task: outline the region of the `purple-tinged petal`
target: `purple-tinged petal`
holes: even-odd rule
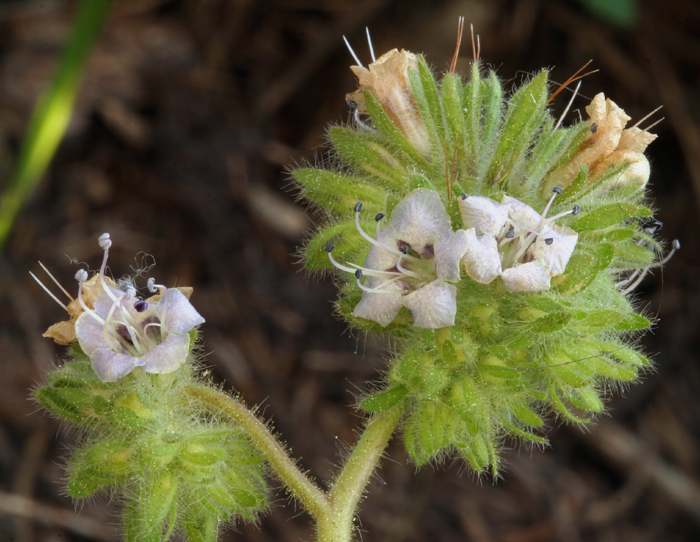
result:
[[[104,319],[110,311],[114,303],[113,299],[105,292],[98,297],[94,304],[95,312]],[[108,286],[109,291],[120,303],[125,295],[125,292],[115,288]]]
[[[459,281],[460,275],[460,271],[459,266],[460,260],[467,250],[468,242],[468,238],[467,233],[463,230],[454,231],[449,230],[437,240],[434,249],[435,253],[434,262],[434,266],[439,279],[455,282]]]
[[[92,316],[91,313],[84,312],[78,318],[75,324],[75,328],[76,336],[82,349],[86,355],[91,356],[98,349],[110,347],[104,338],[103,325]]]
[[[550,277],[546,269],[539,263],[534,261],[504,270],[501,275],[505,284],[507,289],[512,292],[536,292],[549,290],[551,286]]]
[[[354,316],[376,322],[382,326],[385,327],[391,323],[397,315],[403,304],[403,286],[399,283],[392,283],[382,287],[391,293],[380,293],[364,292],[362,298],[353,311]],[[367,281],[366,286],[372,288],[377,288],[386,282],[373,278]]]
[[[471,228],[465,232],[466,236],[467,245],[465,253],[462,259],[467,274],[474,280],[484,284],[488,284],[501,274],[502,267],[501,262],[501,258],[496,239],[489,236],[477,236],[474,228]]]
[[[386,238],[391,238],[394,242],[403,241],[409,244],[415,250],[420,253],[428,245],[433,245],[442,234],[451,228],[451,222],[443,207],[440,197],[435,191],[427,189],[415,189],[394,207],[389,224],[382,232]]]
[[[563,274],[577,244],[578,234],[568,227],[552,225],[545,228],[535,242],[533,249],[533,255],[537,261],[545,268],[550,276],[555,276]],[[551,239],[551,244],[547,244],[547,239]]]
[[[182,334],[171,334],[160,344],[140,358],[144,370],[149,373],[163,374],[177,370],[186,360],[189,352],[190,342],[190,336],[186,333]]]
[[[508,207],[486,197],[474,196],[470,196],[465,199],[459,198],[458,201],[465,228],[466,229],[474,228],[479,235],[486,235],[494,237],[500,234],[507,222],[508,218]]]
[[[396,254],[388,250],[375,245],[372,245],[369,250],[367,257],[364,264],[364,267],[370,269],[384,271],[394,269],[399,258]],[[396,240],[388,238],[388,236],[382,237],[380,232],[379,240],[384,243],[384,242],[393,248],[396,248]]]
[[[424,328],[435,329],[454,325],[457,307],[456,302],[457,288],[453,285],[440,280],[436,280],[403,297],[404,304],[413,313],[414,325]]]
[[[129,373],[136,367],[142,365],[142,360],[138,358],[124,354],[119,353],[107,348],[101,348],[94,351],[90,356],[93,368],[102,382],[111,382],[115,381]]]
[[[189,301],[180,291],[175,288],[168,288],[157,306],[157,311],[162,327],[162,331],[164,335],[173,334],[182,334],[188,332],[198,325],[202,324],[205,320],[194,308]]]

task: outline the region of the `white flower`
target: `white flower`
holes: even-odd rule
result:
[[[84,310],[75,323],[75,333],[82,349],[91,360],[93,368],[102,381],[110,382],[119,379],[138,367],[149,373],[167,373],[177,370],[186,360],[190,350],[190,331],[205,321],[180,290],[156,285],[149,279],[149,290],[161,293],[145,301],[137,297],[133,286],[126,287],[126,291],[108,286],[104,281],[104,270],[111,241],[103,236],[100,245],[106,250],[100,274],[100,278],[105,292],[94,302],[94,309],[85,305],[79,297]],[[79,279],[81,286],[87,277],[85,272]]]
[[[467,249],[462,259],[467,274],[478,282],[486,284],[501,276],[508,290],[514,292],[536,292],[550,289],[550,277],[563,274],[577,242],[578,234],[568,227],[554,225],[553,220],[568,214],[578,214],[579,207],[548,219],[546,214],[555,196],[548,203],[542,216],[527,205],[512,197],[504,196],[501,203],[485,197],[462,195],[459,202],[460,209],[466,229]],[[555,188],[555,195],[561,193],[561,189]]]
[[[332,246],[327,247],[331,260],[338,268],[355,274],[359,285],[365,293],[353,312],[354,316],[373,321],[385,327],[392,322],[402,307],[406,306],[413,314],[415,326],[426,328],[440,328],[454,325],[456,312],[456,287],[449,282],[459,282],[460,275],[459,264],[467,246],[467,236],[464,230],[452,231],[450,220],[437,193],[427,189],[416,189],[395,206],[387,226],[380,230],[379,223],[384,215],[377,215],[377,239],[372,239],[361,228],[359,222],[360,203],[356,208],[356,223],[361,233],[372,244],[363,268],[352,263],[350,267],[338,263],[331,254]],[[365,283],[360,282],[363,277],[368,277]]]

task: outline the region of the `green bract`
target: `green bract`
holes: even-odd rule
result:
[[[477,471],[498,472],[498,450],[504,438],[515,437],[536,443],[546,442],[540,431],[549,415],[582,425],[604,409],[605,389],[637,379],[649,362],[635,347],[635,338],[652,323],[636,311],[628,296],[645,269],[658,264],[659,246],[644,193],[649,169],[642,151],[656,137],[638,128],[623,129],[629,117],[600,93],[587,108],[591,120],[560,128],[547,108],[549,96],[548,71],[542,71],[508,96],[493,71],[486,74],[480,62],[474,62],[468,80],[450,73],[438,80],[422,57],[394,49],[366,68],[353,68],[360,79],[361,89],[351,96],[360,113],[351,125],[331,128],[332,159],[328,168],[306,167],[292,172],[303,196],[325,211],[328,219],[303,248],[308,270],[341,268],[344,272],[338,309],[351,325],[366,331],[390,333],[395,346],[382,390],[365,398],[360,407],[372,414],[404,407],[403,430],[407,451],[417,464],[459,454]],[[390,283],[394,296],[402,265],[382,270],[386,278],[367,282],[366,274],[379,268],[365,262],[372,245],[356,225],[381,243],[380,229],[399,202],[410,201],[417,188],[437,192],[454,231],[469,230],[460,213],[459,197],[481,196],[480,204],[511,210],[492,234],[499,244],[515,237],[508,225],[518,208],[535,217],[522,221],[517,236],[540,257],[554,239],[546,238],[538,249],[534,243],[545,230],[567,239],[571,248],[554,266],[542,264],[537,271],[546,277],[541,287],[509,292],[498,272],[479,283],[462,270],[457,286],[455,326],[424,330],[405,306],[387,326],[353,315],[367,285]],[[516,269],[533,259],[523,248],[507,265]],[[557,218],[555,229],[540,227],[548,218]],[[398,248],[417,256],[398,242]]]
[[[93,369],[89,359],[76,344],[72,348],[73,359],[48,375],[48,385],[35,391],[38,401],[51,412],[81,428],[80,443],[68,462],[68,493],[75,498],[87,497],[103,489],[120,496],[124,502],[124,528],[126,540],[132,542],[158,542],[169,540],[176,532],[185,533],[190,541],[215,542],[222,523],[241,517],[251,521],[266,504],[265,464],[262,457],[243,430],[217,417],[205,406],[193,400],[185,390],[187,386],[198,385],[193,373],[193,354],[189,354],[187,363],[176,371],[166,374],[148,374],[138,368],[115,382],[102,382]],[[192,331],[192,343],[197,332]]]

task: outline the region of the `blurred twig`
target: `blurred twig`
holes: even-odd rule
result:
[[[41,97],[33,113],[13,175],[0,200],[0,250],[4,247],[15,219],[23,204],[32,193],[54,154],[64,134],[69,122],[88,56],[101,29],[107,12],[111,4],[111,0],[83,0],[75,21],[58,69],[50,86]]]

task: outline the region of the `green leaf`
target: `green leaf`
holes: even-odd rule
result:
[[[633,217],[637,217],[652,216],[652,212],[645,207],[623,202],[605,205],[583,216],[570,224],[571,228],[578,232],[597,230],[613,226]]]
[[[634,266],[645,267],[652,263],[655,258],[655,252],[644,246],[639,246],[632,240],[631,240],[615,244],[615,258]]]
[[[400,402],[408,393],[408,389],[404,384],[399,384],[377,394],[371,396],[365,399],[360,403],[360,407],[366,411],[376,413],[385,412]]]

